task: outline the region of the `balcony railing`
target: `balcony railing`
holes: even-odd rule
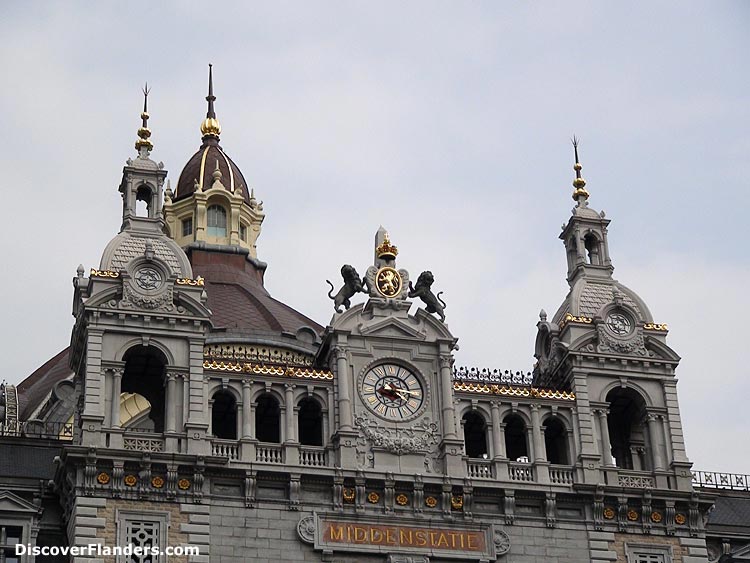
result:
[[[256,447],[256,461],[265,463],[280,464],[284,462],[283,457],[283,450],[281,445],[263,444],[258,444]]]
[[[512,462],[508,464],[509,477],[511,481],[534,482],[533,468],[529,464]]]
[[[574,482],[574,473],[572,468],[551,465],[549,469],[550,478],[550,482],[554,484],[567,485],[572,485]]]
[[[73,437],[73,424],[60,422],[47,422],[34,420],[11,424],[0,424],[0,436],[23,437],[53,439],[70,441]]]
[[[467,459],[466,462],[468,478],[489,479],[493,478],[492,461],[481,459]]]
[[[325,448],[318,448],[307,446],[301,446],[299,452],[300,465],[311,467],[324,467],[327,465],[326,452]]]
[[[617,476],[618,480],[617,485],[626,488],[641,488],[643,489],[654,488],[655,484],[654,479],[651,475],[645,472],[623,470],[619,468]]]
[[[130,436],[126,435],[123,438],[123,449],[132,451],[153,452],[151,453],[164,451],[164,441],[162,437],[147,437],[143,435]]]
[[[236,441],[230,440],[220,440],[212,440],[211,444],[212,448],[212,456],[225,457],[229,459],[230,461],[239,459],[240,453],[239,445]]]
[[[736,490],[750,491],[750,475],[744,474],[739,474],[715,472],[692,471],[692,482],[695,487],[699,487]]]

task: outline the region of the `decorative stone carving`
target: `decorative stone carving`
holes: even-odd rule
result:
[[[511,541],[509,535],[503,530],[495,527],[494,536],[494,542],[496,554],[498,556],[502,556],[508,553],[510,549],[511,545]]]
[[[123,283],[123,298],[119,305],[124,308],[134,308],[150,310],[155,310],[174,311],[174,307],[173,290],[171,286],[166,288],[166,291],[158,295],[145,295],[133,290],[129,283]]]
[[[300,539],[303,542],[310,545],[314,544],[315,537],[316,525],[314,516],[310,515],[300,519],[297,526],[297,532]]]
[[[363,416],[357,416],[354,422],[366,438],[376,447],[398,455],[412,453],[419,453],[431,450],[439,441],[439,434],[438,425],[427,419],[420,421],[408,428],[398,430],[379,425],[374,421]]]
[[[645,347],[642,328],[637,328],[628,338],[618,338],[611,334],[606,328],[604,324],[599,324],[597,327],[598,340],[597,351],[605,353],[614,353],[631,354],[643,356],[648,356],[649,353]]]

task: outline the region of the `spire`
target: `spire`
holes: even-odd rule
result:
[[[582,178],[581,174],[582,166],[579,161],[578,150],[579,141],[574,135],[572,142],[574,147],[575,159],[574,169],[576,173],[576,177],[573,183],[574,191],[572,195],[572,198],[577,201],[579,206],[586,206],[586,202],[589,196],[589,194],[585,188],[586,184],[585,180]]]
[[[139,138],[135,143],[135,147],[140,153],[144,148],[146,152],[150,152],[153,148],[153,144],[149,139],[151,135],[151,131],[148,127],[148,122],[149,116],[147,108],[147,99],[150,91],[146,82],[145,86],[142,90],[144,97],[144,103],[143,110],[141,114],[142,124],[137,133]]]
[[[205,99],[208,103],[208,108],[206,118],[201,124],[200,129],[204,139],[209,138],[218,138],[221,131],[221,127],[216,115],[214,107],[214,102],[216,98],[213,93],[212,65],[209,63],[209,77],[208,94]]]

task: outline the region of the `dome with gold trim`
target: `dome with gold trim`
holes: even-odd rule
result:
[[[219,144],[218,136],[210,136],[206,135],[200,148],[188,161],[180,175],[172,201],[178,201],[186,198],[199,191],[205,191],[213,187],[222,187],[230,192],[242,194],[245,203],[251,204],[251,195],[245,179],[239,168],[223,150]],[[221,173],[217,184],[216,173],[217,169]]]
[[[222,188],[233,193],[241,194],[245,202],[251,206],[251,194],[244,177],[238,166],[232,161],[219,144],[219,136],[221,132],[221,126],[215,113],[214,104],[216,98],[213,93],[212,68],[209,64],[209,90],[207,98],[208,108],[207,114],[200,127],[203,142],[200,148],[189,160],[181,172],[172,200],[177,201],[190,197],[195,192],[206,191],[215,187]]]

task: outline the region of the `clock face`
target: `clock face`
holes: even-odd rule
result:
[[[621,313],[610,313],[607,317],[606,322],[606,326],[615,334],[619,336],[624,336],[630,333],[632,330],[633,325],[629,317]]]
[[[382,363],[370,369],[365,373],[361,387],[361,395],[365,405],[374,413],[384,419],[396,421],[404,421],[412,418],[421,411],[425,401],[424,388],[419,378],[412,372],[399,364],[389,363]]]

